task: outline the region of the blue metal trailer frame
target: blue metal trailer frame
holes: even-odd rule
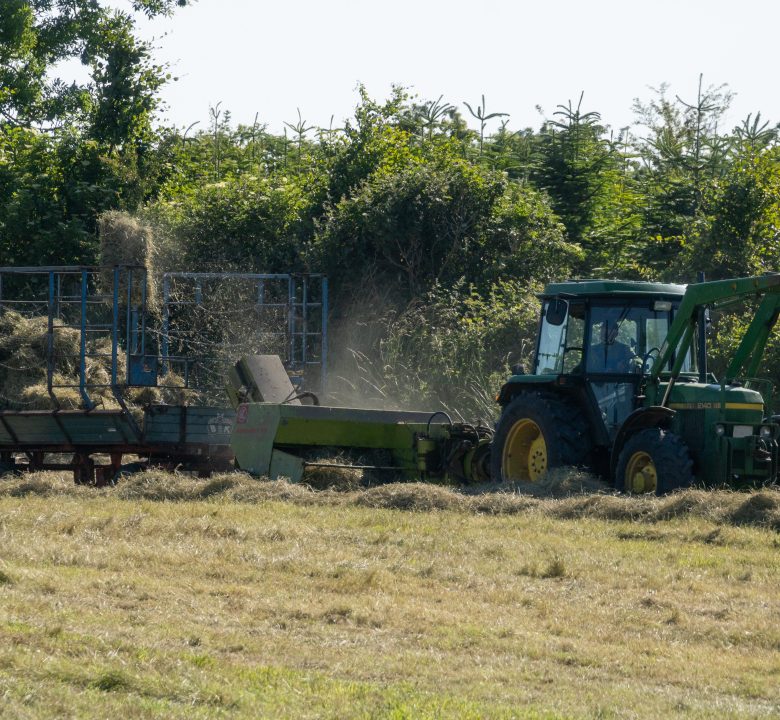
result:
[[[286,312],[286,325],[267,334],[285,337],[288,352],[281,358],[287,370],[294,374],[293,383],[305,381],[308,369],[319,368],[317,392],[324,392],[327,384],[328,362],[328,278],[321,274],[281,274],[214,272],[168,272],[163,275],[162,282],[163,301],[160,349],[162,372],[176,362],[184,366],[183,374],[189,387],[190,366],[196,362],[205,362],[206,358],[187,355],[177,355],[171,352],[172,340],[176,332],[171,318],[175,308],[186,305],[200,305],[203,301],[203,285],[209,281],[234,283],[240,281],[249,281],[255,285],[256,308],[279,308]],[[192,282],[192,296],[185,300],[173,299],[172,286],[176,280]],[[285,302],[269,301],[267,294],[272,286],[286,287]],[[311,297],[312,288],[319,289],[319,300]],[[319,330],[313,327],[313,314],[317,314]]]

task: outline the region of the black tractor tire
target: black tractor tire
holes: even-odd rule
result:
[[[615,485],[618,490],[634,494],[653,492],[660,496],[677,489],[690,487],[694,483],[693,463],[688,446],[682,438],[677,434],[655,427],[641,430],[628,439],[619,454],[615,478]]]
[[[491,448],[491,477],[494,482],[536,482],[550,469],[566,466],[588,466],[592,449],[592,444],[585,415],[577,404],[563,397],[535,391],[521,393],[506,406],[496,427]],[[540,457],[540,450],[544,451],[545,457]]]

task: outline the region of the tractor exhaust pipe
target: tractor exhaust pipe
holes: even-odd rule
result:
[[[699,310],[697,319],[698,329],[698,357],[699,381],[703,384],[707,382],[708,369],[707,368],[707,347],[706,343],[707,337],[707,309],[703,305]],[[705,283],[705,273],[701,270],[698,274],[698,283]]]

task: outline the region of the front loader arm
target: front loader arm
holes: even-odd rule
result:
[[[758,374],[760,365],[769,336],[777,321],[780,314],[780,293],[770,292],[764,297],[735,354],[725,373],[724,384],[731,384],[745,366],[747,366],[746,377],[754,377]]]
[[[661,372],[675,355],[675,362],[672,371],[672,381],[678,375],[682,367],[684,357],[690,347],[699,310],[705,306],[723,304],[753,296],[766,295],[744,338],[727,374],[731,374],[733,368],[737,374],[750,358],[749,371],[757,369],[770,332],[775,323],[780,306],[780,272],[766,275],[693,284],[688,286],[650,375],[651,381],[657,381]]]

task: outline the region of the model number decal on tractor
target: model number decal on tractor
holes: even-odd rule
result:
[[[722,405],[718,402],[693,402],[689,403],[671,403],[669,407],[675,410],[682,409],[686,410],[707,409],[720,409]],[[725,403],[725,409],[730,410],[750,410],[763,411],[763,405],[756,403]]]

